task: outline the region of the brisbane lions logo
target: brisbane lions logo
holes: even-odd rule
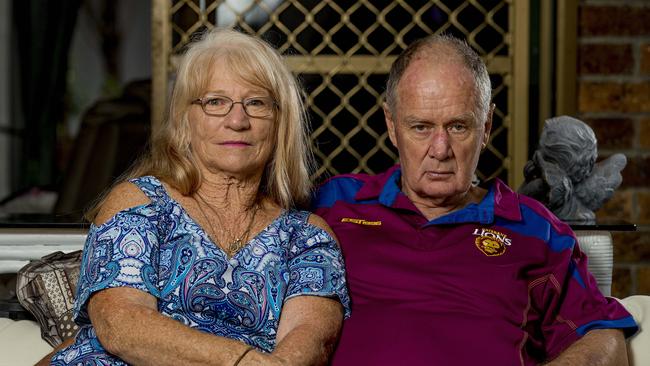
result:
[[[488,256],[499,256],[505,253],[507,247],[511,245],[511,239],[506,236],[506,235],[491,229],[481,228],[476,228],[472,234],[476,236],[475,243],[476,247]]]

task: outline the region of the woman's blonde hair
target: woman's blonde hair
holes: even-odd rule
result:
[[[274,48],[259,38],[229,29],[216,28],[205,32],[189,45],[179,64],[166,118],[152,139],[149,153],[140,158],[133,168],[118,179],[117,183],[140,176],[153,175],[164,181],[185,195],[193,194],[201,184],[202,177],[190,145],[190,128],[188,114],[192,101],[203,96],[214,73],[229,72],[246,83],[266,91],[278,104],[275,118],[274,149],[262,177],[260,193],[274,201],[283,208],[304,207],[308,204],[312,187],[309,177],[314,163],[309,141],[309,122],[303,104],[303,91],[281,56]],[[87,214],[87,218],[93,218],[101,204]]]

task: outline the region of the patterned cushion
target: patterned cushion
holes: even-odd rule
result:
[[[18,299],[22,306],[33,314],[40,326],[42,338],[54,347],[76,334],[78,327],[73,320],[73,310],[75,295],[78,280],[82,251],[78,250],[70,253],[56,252],[28,264],[18,271],[17,282],[16,286]]]

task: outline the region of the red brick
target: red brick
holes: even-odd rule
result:
[[[638,204],[638,217],[637,224],[650,224],[650,191],[638,191],[636,195]]]
[[[639,145],[641,148],[648,149],[650,148],[650,118],[645,118],[640,121],[639,126]]]
[[[650,75],[650,44],[645,43],[647,44],[642,44],[640,48],[640,73],[643,75]]]
[[[631,232],[613,231],[612,234],[612,238],[614,245],[614,263],[631,263],[646,262],[650,261],[650,232],[644,231],[635,231]]]
[[[626,267],[619,267],[615,265],[613,270],[612,283],[611,295],[618,298],[622,298],[631,295],[631,272],[630,268]]]
[[[579,47],[578,57],[579,73],[584,74],[628,74],[632,73],[634,64],[634,58],[632,54],[632,46],[629,44],[586,44]]]
[[[650,187],[650,157],[644,156],[628,157],[628,162],[622,173],[623,180],[620,188],[639,187]]]
[[[650,266],[646,266],[641,267],[637,268],[637,290],[635,294],[640,295],[650,295]]]
[[[595,118],[583,119],[593,130],[597,139],[599,149],[628,149],[633,143],[635,131],[634,126],[634,121],[629,118]]]
[[[631,222],[634,220],[633,213],[634,192],[631,190],[627,190],[617,189],[611,199],[604,204],[602,208],[598,209],[595,213],[598,221],[612,221],[625,220]]]
[[[626,83],[624,90],[624,98],[623,102],[625,112],[650,112],[650,81],[644,81],[646,82],[632,83]]]
[[[612,82],[579,82],[578,99],[578,107],[580,113],[589,112],[612,111],[620,110],[622,101],[623,89],[623,84]]]
[[[641,7],[621,6],[609,6],[585,5],[580,7],[579,12],[579,36],[593,36],[614,35],[623,36],[646,35],[650,34],[650,7],[645,6]]]
[[[634,83],[608,82],[593,82],[583,81],[579,84],[578,107],[580,113],[591,112],[650,112],[650,81]]]

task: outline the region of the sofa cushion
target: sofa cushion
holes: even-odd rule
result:
[[[634,295],[619,300],[632,315],[639,326],[639,331],[627,340],[628,344],[628,357],[631,365],[650,365],[650,348],[647,347],[650,345],[650,330],[646,329],[650,327],[650,296],[642,295]]]
[[[30,320],[15,320],[0,317],[0,356],[0,366],[22,366],[33,365],[52,350],[51,346],[41,338],[39,324]]]

